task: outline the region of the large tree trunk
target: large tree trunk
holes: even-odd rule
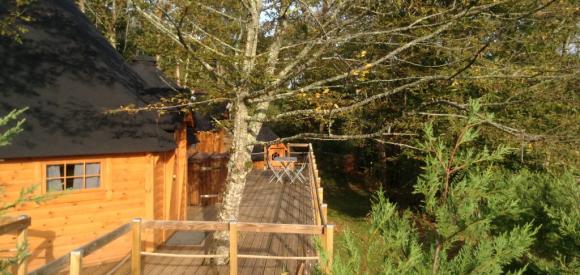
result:
[[[240,100],[236,105],[236,109],[234,113],[234,123],[233,140],[231,154],[228,164],[228,175],[226,181],[226,188],[223,199],[223,203],[218,216],[218,221],[225,222],[238,220],[239,212],[239,208],[242,198],[243,192],[246,182],[246,178],[252,167],[250,146],[253,142],[254,138],[248,134],[248,113],[247,106]],[[229,249],[228,246],[229,239],[228,232],[216,232],[214,235],[213,249],[219,254],[228,254]],[[225,259],[216,259],[216,264],[226,264]]]
[[[236,101],[234,105],[233,116],[233,139],[230,158],[228,164],[228,175],[226,181],[226,188],[223,199],[223,203],[218,216],[218,221],[224,222],[233,221],[237,221],[239,214],[239,208],[242,198],[243,192],[246,182],[246,177],[252,168],[251,153],[251,146],[256,141],[257,132],[255,128],[259,128],[261,124],[249,123],[250,114],[245,101],[250,93],[249,84],[252,82],[248,80],[242,82],[236,91]],[[255,67],[258,38],[260,24],[259,22],[261,7],[262,5],[261,0],[248,1],[248,9],[250,17],[250,23],[246,25],[246,37],[243,68],[244,77],[250,77]],[[229,250],[228,244],[229,240],[228,232],[216,232],[212,243],[213,249],[218,254],[228,254]],[[224,264],[228,261],[224,258],[216,258],[216,264]],[[261,106],[256,106],[260,110],[267,108],[268,104],[261,104]]]

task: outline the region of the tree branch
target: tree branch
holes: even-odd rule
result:
[[[393,57],[403,51],[413,46],[418,43],[432,38],[444,31],[448,29],[452,24],[452,22],[448,22],[436,30],[429,34],[415,39],[392,51],[388,54],[374,61],[363,66],[360,66],[354,70],[358,71],[367,70]],[[346,73],[340,74],[326,79],[317,81],[299,89],[294,90],[279,94],[275,95],[271,95],[264,97],[260,97],[249,100],[253,103],[258,102],[269,101],[287,98],[299,92],[304,92],[320,88],[320,86],[325,84],[346,78],[352,75],[350,71]]]
[[[547,137],[543,135],[526,134],[525,130],[516,129],[487,119],[479,115],[479,117],[482,123],[486,124],[502,131],[511,135],[519,137],[528,142],[535,142],[543,140]],[[422,115],[426,116],[443,117],[454,117],[458,118],[467,119],[468,117],[464,115],[456,114],[435,113],[421,112],[413,112],[412,114]],[[458,103],[457,106],[461,106]],[[450,106],[455,106],[454,104]]]
[[[371,139],[388,136],[414,136],[417,134],[405,133],[392,133],[385,129],[373,133],[354,135],[337,135],[331,134],[309,133],[302,133],[287,137],[277,139],[272,141],[266,142],[257,142],[253,144],[258,145],[270,145],[289,141],[299,139],[317,140],[336,141],[340,141],[358,139]]]

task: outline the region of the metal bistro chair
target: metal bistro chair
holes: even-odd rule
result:
[[[266,160],[266,164],[268,168],[268,169],[272,171],[272,175],[269,179],[269,184],[270,184],[275,181],[277,183],[283,183],[284,169],[285,168],[281,167],[273,166],[271,161],[268,157]]]
[[[308,166],[307,157],[305,156],[297,156],[298,161],[294,164],[294,174],[292,178],[291,176],[291,183],[293,183],[297,180],[304,184],[308,181],[307,180],[303,173],[303,172]],[[293,151],[293,154],[304,154],[302,153],[294,153]]]
[[[292,184],[293,183],[297,180],[304,184],[306,183],[306,178],[303,174],[303,172],[308,165],[308,163],[304,162],[299,162],[301,163],[296,162],[298,163],[295,163],[295,168],[294,175],[291,180]]]

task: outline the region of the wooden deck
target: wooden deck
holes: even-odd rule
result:
[[[261,171],[253,171],[249,176],[241,204],[239,222],[277,223],[284,224],[314,224],[314,214],[311,201],[311,194],[307,184],[268,184],[269,173]],[[315,252],[312,237],[306,235],[288,234],[240,233],[239,240],[239,254],[247,254],[277,256],[314,256]],[[203,259],[154,257],[150,256],[143,256],[143,274],[228,274],[228,267],[205,265]],[[303,262],[306,268],[310,269],[315,263],[311,261],[289,260],[252,259],[240,258],[238,265],[239,274],[280,274],[286,271],[290,274],[295,274],[299,264]],[[187,254],[208,254],[204,247],[188,246],[190,247],[163,247],[155,252]],[[190,217],[202,217],[206,220],[211,220],[212,209],[199,209],[198,212],[191,213]]]

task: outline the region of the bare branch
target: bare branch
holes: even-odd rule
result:
[[[428,76],[407,84],[398,87],[388,91],[374,95],[370,97],[350,105],[338,108],[332,109],[325,109],[321,110],[313,109],[297,110],[279,114],[273,117],[273,119],[279,119],[291,116],[302,115],[310,115],[314,114],[327,115],[331,115],[341,113],[349,112],[381,99],[392,95],[427,82],[439,79],[446,79],[446,76]]]
[[[200,1],[194,1],[194,3],[203,8],[209,11],[213,12],[231,20],[242,23],[247,23],[247,21],[240,19],[242,18],[236,17],[235,17],[226,13],[215,9],[209,6],[203,5],[205,4],[200,3]]]
[[[268,145],[275,144],[299,139],[316,140],[336,141],[340,141],[358,139],[373,139],[381,137],[390,136],[414,136],[417,134],[407,133],[392,133],[385,129],[378,130],[380,131],[367,134],[349,135],[319,134],[321,133],[302,133],[287,137],[277,139],[272,141],[266,142],[257,142],[253,144]]]
[[[485,118],[481,116],[479,116],[482,123],[486,124],[502,131],[511,135],[521,138],[527,142],[535,142],[543,140],[547,137],[543,135],[528,134],[523,130],[514,128],[492,121]],[[458,114],[435,113],[421,112],[414,112],[410,114],[438,117],[454,117],[458,118],[467,119],[468,117],[464,115]],[[458,103],[457,106],[461,106]]]
[[[183,108],[192,108],[196,106],[203,105],[207,105],[219,103],[224,102],[230,102],[234,99],[228,98],[215,98],[211,99],[197,102],[191,102],[179,104],[170,105],[166,105],[160,102],[147,105],[142,107],[124,106],[119,107],[121,108],[106,111],[106,113],[111,114],[123,112],[131,113],[135,113],[147,111],[153,111],[162,112],[166,111],[179,110]]]
[[[382,140],[383,139],[372,139],[375,141],[382,144],[387,144],[401,147],[406,148],[412,149],[420,151],[422,151],[420,148],[406,144],[394,142]]]
[[[358,71],[367,70],[393,57],[403,51],[413,46],[418,43],[432,38],[436,36],[442,32],[448,29],[452,24],[452,22],[448,22],[434,31],[429,34],[415,39],[392,51],[388,54],[374,61],[363,66],[360,66],[354,70]],[[299,92],[304,92],[320,88],[320,86],[325,84],[346,78],[352,75],[350,71],[346,73],[340,74],[326,79],[317,81],[299,89],[294,90],[279,94],[275,95],[270,95],[265,97],[261,97],[250,99],[250,102],[259,102],[268,101],[286,98],[291,96]]]

